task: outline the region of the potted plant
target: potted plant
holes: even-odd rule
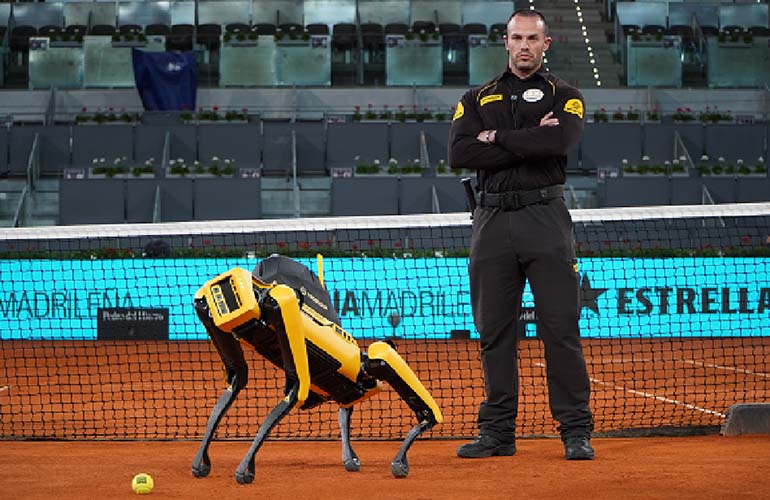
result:
[[[683,108],[679,106],[676,111],[672,116],[673,120],[676,122],[692,122],[695,118],[690,108],[688,107]]]
[[[396,112],[395,117],[398,121],[404,123],[407,119],[407,114],[405,110],[404,109],[404,105],[399,105],[398,107],[398,111]]]
[[[373,104],[369,103],[365,114],[364,117],[366,120],[373,120],[377,119],[377,115],[373,109]]]
[[[379,114],[379,119],[382,120],[390,120],[392,117],[392,113],[388,110],[388,105],[384,105],[382,110]]]
[[[605,107],[604,109],[603,107],[598,110],[594,112],[594,122],[597,123],[607,122],[608,121],[608,117]]]
[[[177,159],[173,159],[169,160],[168,168],[167,177],[185,177],[191,173],[190,169],[182,158]]]

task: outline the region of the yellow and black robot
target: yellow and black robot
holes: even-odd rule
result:
[[[274,407],[260,427],[249,450],[237,468],[235,475],[238,484],[252,483],[255,473],[255,455],[273,428],[297,405],[304,410],[333,399],[340,406],[338,419],[341,433],[343,465],[347,471],[359,471],[360,462],[350,443],[350,417],[353,405],[367,399],[382,389],[383,381],[392,386],[416,415],[418,423],[409,431],[391,465],[391,473],[399,479],[410,472],[406,454],[416,438],[442,420],[442,415],[436,403],[411,369],[388,342],[373,342],[364,353],[353,337],[339,326],[340,321],[323,284],[323,266],[319,256],[319,277],[291,258],[273,255],[260,262],[253,272],[236,267],[206,282],[195,295],[195,309],[224,364],[227,387],[211,412],[202,442],[193,462],[192,471],[195,477],[207,477],[211,468],[208,449],[219,422],[247,381],[248,369],[242,348],[244,342],[286,373],[285,397]]]

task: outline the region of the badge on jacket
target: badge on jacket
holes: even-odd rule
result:
[[[582,102],[578,99],[570,99],[565,103],[564,110],[569,113],[576,115],[580,118],[583,119],[584,114],[584,110]]]
[[[544,92],[537,88],[532,88],[527,90],[522,94],[522,98],[527,102],[531,103],[540,101],[544,96]]]
[[[458,119],[462,117],[464,114],[464,107],[462,103],[463,102],[458,102],[458,104],[455,112],[453,116],[453,121]]]

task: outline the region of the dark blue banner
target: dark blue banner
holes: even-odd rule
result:
[[[154,52],[132,49],[132,57],[136,86],[145,110],[149,111],[196,110],[197,72],[195,53],[191,51],[185,52]]]

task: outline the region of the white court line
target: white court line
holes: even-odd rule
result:
[[[654,359],[644,358],[604,358],[600,357],[595,360],[591,358],[587,358],[586,361],[588,362],[600,364],[621,364],[637,362],[642,362],[647,363],[654,362]]]
[[[686,403],[676,400],[667,398],[650,393],[639,391],[610,383],[604,382],[598,379],[589,376],[589,380],[593,383],[605,386],[610,386],[617,390],[625,391],[635,395],[641,396],[652,399],[685,407],[689,409],[698,411],[709,414],[716,415],[725,419],[726,415],[722,413]],[[543,366],[542,362],[536,364]]]
[[[619,390],[623,390],[632,394],[641,396],[685,407],[689,409],[698,411],[709,414],[716,415],[725,419],[726,415],[722,413],[686,403],[676,400],[667,398],[650,393],[627,388],[622,386],[618,386],[611,383],[607,383],[594,378],[589,379],[594,383],[606,386],[611,386]]]
[[[756,372],[739,368],[699,362],[700,361],[688,360],[675,360],[690,364],[698,366],[717,369],[736,372],[755,376],[765,378],[770,378],[770,374],[761,372]]]

